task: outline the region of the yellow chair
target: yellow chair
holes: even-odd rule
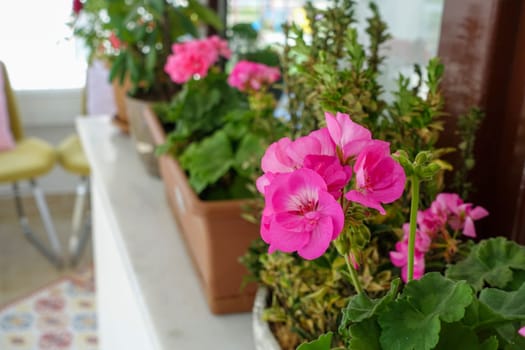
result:
[[[16,143],[15,149],[0,152],[0,184],[12,183],[17,212],[22,230],[26,238],[57,267],[62,266],[62,255],[60,243],[42,190],[38,187],[36,179],[41,176],[46,174],[54,167],[56,160],[56,153],[54,148],[45,141],[35,138],[25,137],[23,131],[18,109],[13,91],[11,87],[5,65],[0,60],[0,68],[3,72],[4,86],[0,86],[5,92],[11,130]],[[46,246],[34,233],[29,224],[20,195],[19,182],[29,181],[51,247]]]
[[[70,263],[75,266],[80,258],[91,232],[91,224],[89,207],[89,177],[90,171],[89,164],[85,155],[78,135],[74,134],[66,138],[57,148],[58,160],[62,167],[67,171],[80,177],[80,181],[76,189],[76,194],[75,205],[73,210],[72,227],[72,234],[69,241],[69,247]]]

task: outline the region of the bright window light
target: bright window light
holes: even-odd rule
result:
[[[85,82],[87,64],[80,50],[77,49],[71,35],[72,31],[67,25],[72,11],[72,0],[25,0],[23,1],[0,1],[0,58],[7,67],[13,88],[19,90],[73,89],[83,87]]]

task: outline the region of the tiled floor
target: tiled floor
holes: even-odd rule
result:
[[[69,273],[74,269],[81,269],[92,263],[91,242],[87,245],[81,260],[76,267],[67,266],[59,271],[31,244],[24,237],[18,221],[13,198],[3,197],[0,201],[0,306]],[[47,200],[62,247],[65,256],[68,240],[71,230],[71,220],[74,195],[48,195]],[[24,202],[29,220],[36,234],[47,242],[44,230],[32,197],[25,197]]]
[[[10,301],[52,281],[70,272],[73,268],[67,267],[61,270],[56,269],[25,239],[19,224],[11,191],[10,186],[0,185],[0,306]],[[46,195],[52,217],[61,242],[64,255],[67,251],[67,244],[71,229],[71,220],[74,201],[74,190],[79,178],[58,167],[42,178],[38,182]],[[26,135],[39,137],[55,145],[75,131],[73,123],[72,125],[49,127],[28,127],[25,131]],[[46,238],[31,192],[26,184],[21,185],[27,215],[38,237]],[[91,241],[86,248],[85,253],[77,268],[82,268],[92,263]]]

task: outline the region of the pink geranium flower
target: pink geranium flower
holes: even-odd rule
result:
[[[417,223],[421,231],[430,236],[433,237],[440,231],[445,227],[447,220],[447,214],[439,210],[435,210],[437,206],[433,206],[423,211],[418,211],[417,216]]]
[[[114,32],[111,32],[108,38],[109,41],[112,47],[117,50],[120,49],[121,45],[121,43],[117,36],[116,36]]]
[[[337,112],[335,116],[330,113],[326,112],[325,117],[328,131],[334,143],[336,144],[342,158],[341,162],[345,162],[350,158],[358,155],[361,151],[371,140],[371,132],[366,128],[354,122],[350,119],[349,115]]]
[[[265,207],[261,227],[261,235],[263,240],[270,245],[269,253],[279,250],[285,252],[292,252],[297,251],[300,256],[306,259],[316,259],[324,253],[332,240],[336,239],[342,230],[344,222],[343,210],[339,204],[327,190],[327,185],[320,175],[309,169],[299,169],[290,173],[278,174],[267,187],[265,193]]]
[[[73,0],[73,12],[78,15],[83,8],[83,3],[79,0]]]
[[[341,165],[337,157],[333,156],[319,155],[309,155],[305,157],[303,165],[306,168],[313,170],[321,176],[326,183],[328,192],[337,200],[341,197],[344,188],[351,178],[352,174],[351,166],[345,166]]]
[[[400,241],[395,244],[396,250],[390,252],[390,258],[393,265],[397,267],[401,268],[401,276],[403,281],[407,283],[408,277],[408,241]],[[414,256],[414,270],[413,277],[415,280],[420,279],[424,275],[425,265],[425,254],[416,250]]]
[[[354,171],[356,175],[356,189],[348,192],[345,196],[347,199],[377,210],[384,215],[386,212],[380,203],[390,203],[400,198],[405,187],[406,177],[405,173],[401,165],[392,158],[389,151],[389,143],[381,141],[374,140],[360,153],[354,166]]]
[[[268,86],[277,81],[280,77],[280,73],[278,68],[272,67],[259,63],[241,60],[233,68],[228,78],[228,84],[233,87],[241,91],[259,91],[264,86]]]
[[[462,199],[457,194],[449,193],[441,193],[436,198],[435,202],[439,203],[443,206],[447,208],[449,214],[448,221],[449,225],[455,230],[462,230],[463,234],[472,238],[476,237],[476,233],[474,223],[474,221],[485,217],[489,214],[487,210],[480,206],[475,207],[470,203],[464,203]]]
[[[220,56],[229,58],[231,54],[229,50],[227,42],[215,36],[204,39],[199,39],[181,43],[176,43],[172,45],[172,53],[168,58],[163,69],[175,83],[182,84],[195,77],[203,78],[207,76],[209,70],[218,60]]]
[[[520,328],[518,332],[521,336],[525,337],[525,327],[521,327],[523,328]]]

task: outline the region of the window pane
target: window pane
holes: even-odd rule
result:
[[[375,0],[383,19],[387,22],[392,38],[385,46],[385,54],[388,58],[383,69],[382,83],[387,92],[395,88],[395,81],[400,72],[410,77],[414,63],[425,65],[430,58],[437,55],[441,19],[443,8],[443,0]],[[302,17],[301,7],[307,0],[229,0],[228,17],[228,25],[243,22],[252,23],[255,28],[261,30],[262,41],[266,43],[282,43],[283,37],[281,29],[281,24],[287,21],[301,21]],[[366,18],[371,14],[368,8],[369,0],[357,0],[356,17],[361,40],[365,43],[366,36],[365,34]],[[331,3],[330,1],[313,1],[315,6],[323,7]]]
[[[31,89],[57,89],[78,88],[84,86],[86,65],[84,57],[76,50],[74,41],[69,39],[71,35],[71,31],[67,24],[71,12],[72,0],[52,0],[48,1],[36,0],[25,0],[23,1],[0,1],[0,58],[8,68],[13,87],[18,90]]]

